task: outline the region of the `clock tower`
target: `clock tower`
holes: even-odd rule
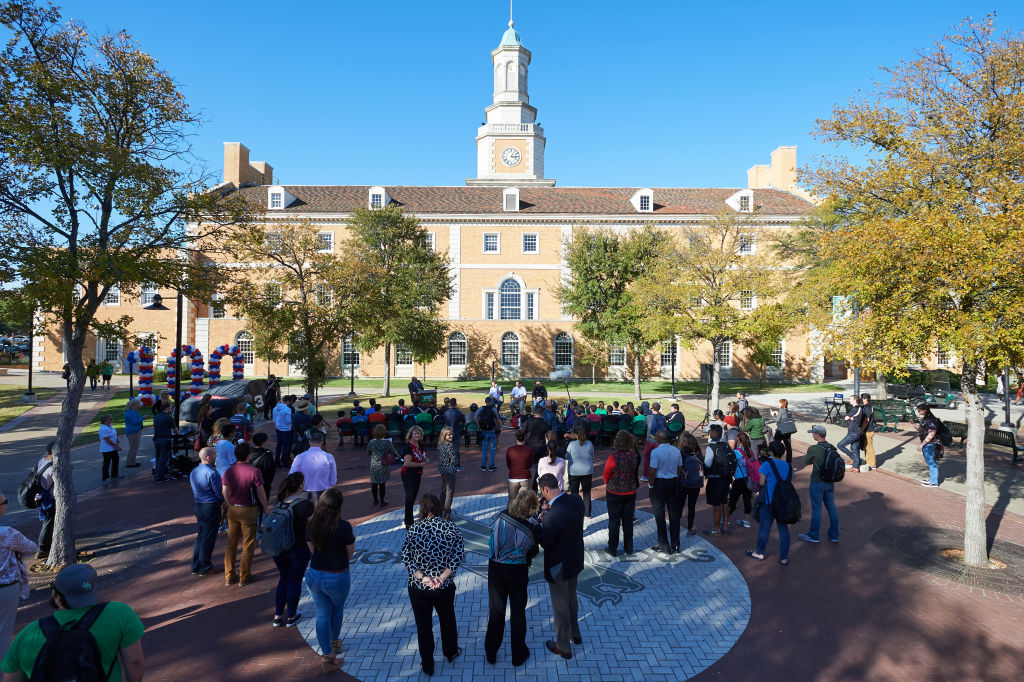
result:
[[[468,185],[517,186],[555,186],[555,179],[544,179],[544,157],[545,139],[542,128],[536,122],[537,109],[530,105],[527,89],[528,68],[532,54],[522,44],[519,34],[514,29],[514,23],[511,19],[499,45],[491,54],[492,58],[494,85],[491,105],[485,109],[486,122],[478,128],[477,142],[477,176],[466,180]]]

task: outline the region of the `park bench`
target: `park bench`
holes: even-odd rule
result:
[[[873,422],[882,424],[880,432],[885,432],[886,428],[890,428],[895,433],[898,422],[902,419],[909,420],[912,415],[907,412],[907,405],[905,401],[899,400],[873,400],[871,404],[874,410]],[[845,405],[846,411],[848,415],[852,406],[848,401]]]
[[[1001,446],[1011,448],[1013,455],[1012,463],[1016,463],[1019,457],[1019,450],[1014,432],[997,429],[986,428],[984,436],[984,444]],[[966,424],[960,422],[946,421],[944,423],[949,429],[953,437],[960,439],[959,446],[962,447],[967,436],[967,428]]]

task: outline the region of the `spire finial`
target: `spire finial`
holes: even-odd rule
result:
[[[514,24],[513,17],[513,0],[510,0],[510,14],[509,27],[512,28]]]

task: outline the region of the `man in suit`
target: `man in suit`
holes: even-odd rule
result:
[[[574,495],[567,495],[559,489],[558,482],[554,475],[548,473],[539,478],[538,483],[541,494],[551,507],[543,516],[538,540],[544,551],[544,574],[550,590],[557,641],[548,640],[544,643],[548,650],[569,660],[572,656],[570,641],[575,644],[583,644],[578,621],[577,577],[584,567],[584,554],[583,531],[584,509],[582,498]]]

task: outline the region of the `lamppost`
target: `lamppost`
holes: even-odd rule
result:
[[[675,371],[677,343],[677,338],[674,334],[672,338],[671,359],[671,394],[672,400],[676,400]]]
[[[180,421],[180,397],[182,378],[182,354],[181,350],[182,342],[183,298],[183,294],[178,290],[177,297],[176,326],[175,353],[174,351],[176,369],[175,376],[174,401],[175,405],[174,418],[175,428],[178,428]],[[142,309],[147,310],[170,310],[163,303],[162,295],[156,294],[151,304]]]
[[[350,380],[350,389],[348,397],[352,398],[356,395],[354,388],[354,373],[355,351],[354,340],[350,335],[348,343],[350,347],[349,358]],[[343,355],[344,357],[345,343],[343,340]]]
[[[1015,432],[1016,428],[1011,419],[1010,395],[1011,391],[1010,383],[1011,379],[1011,367],[1007,365],[1004,371],[1003,391],[1004,401],[1004,420],[1000,425],[1000,430],[1005,430]]]

